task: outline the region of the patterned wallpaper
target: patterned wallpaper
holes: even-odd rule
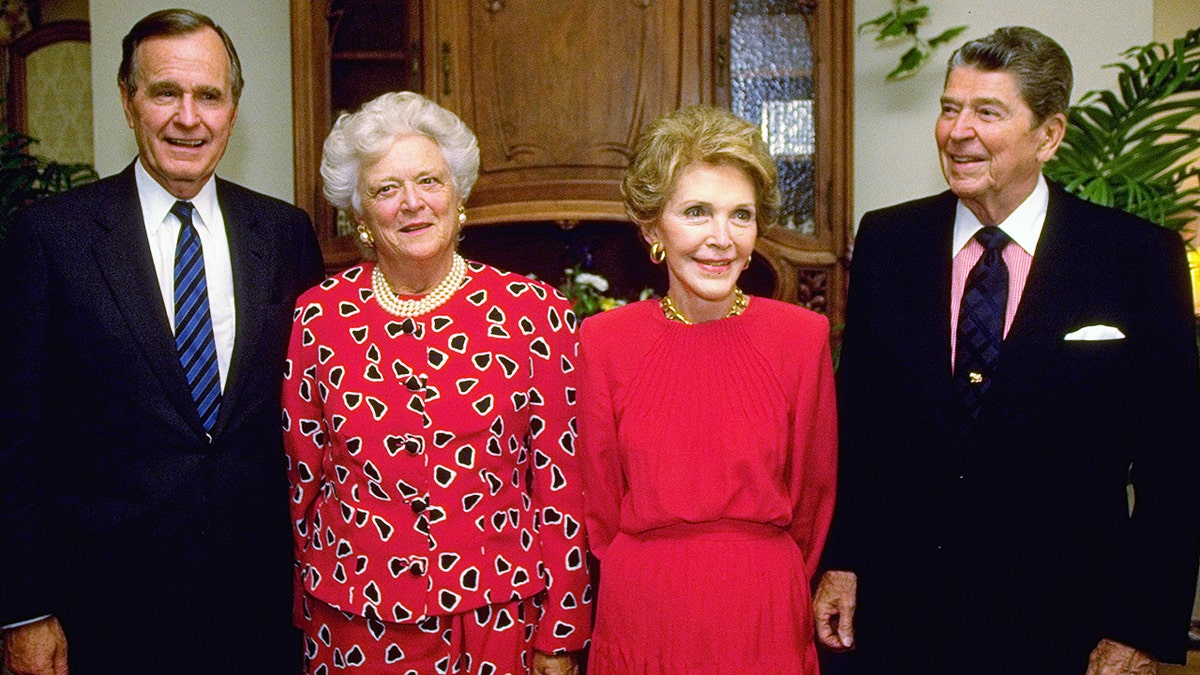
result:
[[[34,154],[65,163],[81,162],[90,164],[94,162],[90,49],[88,44],[77,42],[61,42],[41,49],[29,55],[26,65],[27,112],[26,116],[29,135],[40,141],[33,148]]]

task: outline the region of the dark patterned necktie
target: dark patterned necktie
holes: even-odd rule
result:
[[[1008,292],[1008,269],[1001,254],[1011,239],[997,227],[985,227],[973,236],[985,249],[980,259],[970,271],[966,280],[958,317],[956,340],[954,381],[968,421],[973,421],[977,416],[981,399],[989,388],[995,372],[1002,343]]]
[[[192,219],[193,205],[189,202],[177,201],[171,211],[182,223],[175,256],[174,279],[175,326],[177,350],[202,422],[206,431],[211,431],[216,419],[221,397],[219,374],[201,243]]]

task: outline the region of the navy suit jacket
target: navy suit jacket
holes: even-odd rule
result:
[[[934,673],[980,673],[1084,673],[1088,653],[1103,636],[1181,662],[1192,604],[1200,526],[1200,399],[1190,285],[1180,237],[1122,212],[1084,202],[1052,184],[1048,212],[1016,316],[1002,347],[999,368],[972,433],[963,436],[951,380],[950,325],[951,245],[956,199],[950,192],[865,214],[857,235],[838,381],[841,424],[839,502],[824,568],[852,570],[859,575],[857,672]],[[1066,334],[1096,323],[1118,328],[1126,338],[1109,341],[1064,341]],[[1129,515],[1126,479],[1131,476],[1136,505]]]
[[[4,424],[0,444],[0,624],[54,613],[65,626],[73,670],[104,672],[118,663],[128,672],[273,672],[296,659],[296,642],[290,628],[291,548],[280,424],[280,386],[295,297],[322,278],[321,257],[308,216],[295,207],[219,179],[216,191],[228,232],[237,314],[235,344],[219,415],[209,440],[203,429],[181,367],[155,275],[131,165],[120,174],[48,199],[19,213],[9,231],[0,268],[0,310],[5,318],[0,350]]]

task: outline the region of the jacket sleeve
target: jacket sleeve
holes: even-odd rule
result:
[[[1128,337],[1134,356],[1128,384],[1128,433],[1125,441],[1132,452],[1133,505],[1129,545],[1114,553],[1122,557],[1124,575],[1108,593],[1111,600],[1110,633],[1107,637],[1151,653],[1161,661],[1183,663],[1200,553],[1200,456],[1195,433],[1200,427],[1200,380],[1197,363],[1196,324],[1193,314],[1190,282],[1182,243],[1175,233],[1155,228],[1153,242],[1146,247],[1142,265],[1138,263],[1138,251],[1122,250],[1130,265],[1127,272],[1142,284],[1139,321]]]
[[[827,543],[821,562],[821,569],[859,572],[864,547],[869,547],[870,518],[866,513],[870,509],[873,490],[871,424],[864,421],[873,419],[878,388],[873,381],[875,366],[874,348],[869,339],[871,260],[873,249],[869,214],[863,219],[856,237],[846,309],[846,319],[836,376],[839,435],[839,451],[837,473],[837,501]]]
[[[53,588],[42,572],[46,567],[39,542],[39,527],[41,468],[48,452],[44,416],[46,372],[50,366],[47,341],[51,310],[47,255],[28,210],[19,212],[0,251],[0,310],[7,326],[0,332],[0,458],[0,564],[0,626],[17,623],[53,612]]]
[[[532,464],[531,493],[541,552],[542,570],[547,592],[533,647],[545,653],[558,653],[582,649],[591,637],[591,595],[583,520],[582,483],[576,449],[576,418],[577,375],[575,363],[577,347],[576,318],[564,300],[559,298],[547,303],[544,317],[531,317],[541,329],[531,344],[532,379],[530,397],[533,419],[540,419],[540,424],[531,423],[530,437]]]
[[[296,610],[301,595],[304,576],[301,562],[308,547],[310,512],[319,494],[323,479],[323,467],[329,435],[317,385],[317,342],[311,331],[310,324],[311,318],[318,314],[319,302],[305,302],[303,298],[297,305],[284,373],[282,393],[282,426],[289,484],[289,504],[296,566]]]

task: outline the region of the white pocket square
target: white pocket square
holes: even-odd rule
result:
[[[1087,326],[1066,335],[1063,340],[1074,341],[1092,341],[1115,340],[1124,339],[1126,336],[1121,330],[1115,327],[1101,324]]]

